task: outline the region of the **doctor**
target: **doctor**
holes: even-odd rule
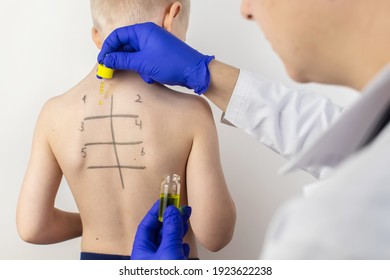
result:
[[[283,156],[291,159],[289,164],[283,168],[284,172],[299,168],[309,172],[321,180],[304,188],[305,195],[292,200],[279,210],[269,227],[262,257],[266,259],[390,259],[390,127],[388,123],[390,116],[390,52],[390,0],[294,0],[288,1],[266,0],[242,0],[242,12],[245,18],[255,20],[260,26],[276,52],[280,55],[290,76],[298,82],[315,82],[348,86],[361,91],[362,97],[349,110],[343,110],[328,99],[319,95],[296,92],[280,84],[225,64],[198,52],[153,24],[149,23],[126,27],[114,31],[106,41],[98,58],[99,62],[113,68],[137,71],[146,82],[186,86],[199,94],[203,94],[224,112],[224,120],[248,133]],[[187,224],[188,215],[184,219],[176,210],[169,211],[176,222],[161,226],[157,224],[152,209],[140,225],[132,254],[133,258],[185,258],[187,249],[182,243],[183,225]],[[164,243],[154,242],[156,236],[162,232]]]

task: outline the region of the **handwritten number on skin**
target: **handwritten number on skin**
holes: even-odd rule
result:
[[[135,102],[139,103],[143,103],[142,99],[141,101],[141,96],[138,94],[137,93],[138,98]]]
[[[82,157],[85,158],[86,158],[87,154],[86,151],[87,147],[83,147],[81,151]]]
[[[85,124],[84,122],[81,122],[80,126],[79,131],[83,132],[85,130],[85,126],[84,128]]]
[[[136,119],[135,122],[136,125],[140,127],[140,130],[142,130],[142,120]]]

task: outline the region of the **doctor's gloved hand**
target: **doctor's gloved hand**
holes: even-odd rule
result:
[[[129,70],[138,72],[145,82],[150,83],[157,82],[163,84],[184,86],[195,91],[196,93],[201,94],[207,91],[210,81],[210,75],[208,67],[209,63],[214,59],[214,56],[203,55],[183,42],[172,34],[157,25],[153,23],[143,23],[124,27],[115,30],[106,38],[98,57],[98,62],[110,68],[121,70]]]
[[[163,216],[163,224],[158,220],[159,202],[158,200],[149,211],[139,225],[136,234],[131,255],[131,260],[184,260],[188,259],[190,248],[188,244],[183,243],[183,238],[188,230],[188,220],[191,214],[191,208],[187,206],[182,209],[182,215],[176,207],[172,206],[167,207]]]

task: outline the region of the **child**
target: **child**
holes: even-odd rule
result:
[[[199,258],[195,239],[208,250],[218,251],[229,243],[233,234],[235,222],[235,207],[226,185],[220,162],[217,134],[210,108],[205,100],[196,96],[179,94],[159,84],[147,85],[136,73],[116,71],[112,79],[106,79],[104,88],[100,88],[101,80],[96,79],[96,66],[83,81],[64,94],[50,99],[43,107],[36,126],[30,160],[21,190],[17,212],[17,226],[21,238],[27,242],[38,244],[50,244],[82,236],[81,243],[82,258],[116,259],[129,258],[137,226],[152,204],[159,198],[160,186],[164,174],[175,173],[181,177],[181,204],[192,206],[191,226],[185,240],[191,247],[190,258]],[[136,23],[152,21],[184,40],[188,25],[190,4],[188,0],[90,0],[94,25],[91,36],[99,49],[106,36],[115,28]],[[80,213],[64,212],[54,207],[55,199],[62,176],[67,180]]]

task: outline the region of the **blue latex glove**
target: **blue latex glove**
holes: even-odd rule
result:
[[[196,93],[201,94],[207,91],[210,81],[210,76],[208,65],[215,57],[201,54],[167,31],[153,23],[144,23],[120,28],[115,30],[108,36],[103,45],[98,57],[98,62],[110,68],[121,70],[129,70],[138,72],[145,82],[150,83],[157,82],[163,84],[184,86],[195,91]]]
[[[190,248],[188,244],[183,243],[183,238],[188,230],[188,220],[191,214],[191,208],[187,206],[182,209],[182,215],[176,207],[172,206],[167,207],[164,213],[163,218],[164,223],[162,223],[158,220],[159,202],[158,200],[149,211],[139,225],[137,231],[133,245],[133,249],[131,255],[131,260],[184,260],[188,259]]]

